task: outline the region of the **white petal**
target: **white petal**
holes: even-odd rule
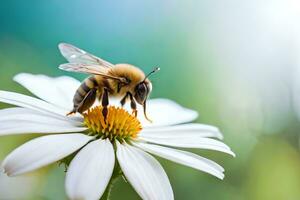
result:
[[[8,115],[21,114],[25,114],[27,113],[32,114],[30,113],[39,114],[43,114],[37,111],[32,110],[27,108],[16,107],[12,107],[10,108],[1,109],[0,112],[1,117]],[[46,115],[45,113],[44,115]],[[49,116],[48,114],[47,116]]]
[[[173,192],[170,183],[166,174],[164,170],[157,160],[150,155],[143,151],[137,148],[130,146],[126,144],[121,144],[117,142],[117,157],[121,168],[128,181],[129,181],[141,198],[147,200],[167,200],[174,199]]]
[[[138,104],[137,106],[138,114],[138,118],[141,122],[144,128],[148,128],[165,126],[179,124],[189,122],[194,120],[198,117],[198,113],[196,111],[189,109],[183,107],[178,104],[172,100],[159,98],[160,99],[149,99],[147,102],[147,111],[146,111],[148,116],[153,122],[151,123],[145,119],[143,110],[142,106]],[[111,98],[110,100],[110,104],[113,105],[120,106],[120,100],[115,98]],[[124,107],[127,111],[131,112],[130,103],[126,103]]]
[[[88,144],[88,145],[81,150],[71,162],[66,175],[66,191],[69,199],[80,199],[99,200],[105,190],[113,172],[115,160],[114,150],[112,144],[107,138],[106,140],[97,140]]]
[[[71,126],[83,126],[83,123],[78,121],[73,120],[67,117],[57,117],[50,115],[44,114],[37,111],[31,110],[27,108],[13,107],[15,108],[9,108],[0,110],[0,124],[3,123],[12,121],[40,123],[43,124],[50,124],[70,127]]]
[[[174,137],[178,138],[185,137],[190,137],[188,138],[195,137],[214,137],[219,139],[223,139],[223,137],[218,128],[211,126],[202,124],[198,124],[191,123],[187,124],[177,125],[164,127],[152,128],[145,129],[138,135],[143,136],[155,136],[165,138]]]
[[[71,109],[73,104],[72,100],[76,90],[79,87],[80,83],[79,81],[73,78],[65,76],[58,77],[54,78],[43,75],[36,75],[25,73],[20,73],[14,77],[14,80],[26,88],[35,95],[40,98],[48,102],[67,109]]]
[[[23,134],[40,133],[67,133],[82,132],[88,129],[86,127],[66,126],[57,125],[49,124],[45,124],[33,122],[24,122],[17,120],[13,120],[15,121],[1,122],[0,125],[0,136],[5,135]]]
[[[152,136],[154,135],[148,136],[144,135],[143,137],[138,137],[142,140],[152,143],[170,146],[176,147],[187,148],[196,148],[203,149],[214,150],[222,152],[235,156],[235,155],[227,145],[220,141],[215,140],[210,138],[199,138],[193,137],[191,138],[187,137],[183,137],[177,138],[179,137],[162,138],[159,136]]]
[[[9,108],[0,110],[0,135],[20,134],[37,133],[60,133],[81,132],[86,130],[88,128],[82,126],[82,122],[75,121],[66,117],[61,116],[57,117],[59,115],[50,115],[38,112],[38,111],[31,110],[27,108],[22,108],[16,107],[18,108]]]
[[[147,114],[149,118],[154,122],[152,123],[148,122],[145,118],[143,114],[143,110],[140,106],[138,112],[138,117],[141,121],[144,127],[151,127],[164,126],[185,123],[195,120],[198,116],[197,112],[193,110],[185,108],[173,101],[168,99],[150,99],[147,103]]]
[[[27,108],[48,114],[54,114],[59,116],[65,116],[68,111],[68,110],[60,108],[44,101],[36,98],[21,94],[13,92],[3,91],[0,90],[0,102],[2,102],[14,105],[21,107]]]
[[[62,134],[60,135],[51,135],[47,136],[39,137],[28,142],[22,145],[9,154],[5,159],[2,164],[5,171],[9,176],[13,176],[29,172],[47,165],[51,163],[55,162],[71,154],[80,148],[93,138],[89,136],[81,134]]]
[[[188,152],[161,146],[143,143],[133,143],[133,145],[138,147],[148,152],[164,158],[180,164],[188,166],[205,172],[213,175],[221,179],[225,178],[223,173],[224,169],[221,166],[214,162],[198,155]]]

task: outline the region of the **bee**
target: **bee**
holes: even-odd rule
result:
[[[160,68],[156,68],[147,75],[145,75],[143,71],[137,67],[129,64],[112,64],[81,49],[69,44],[61,43],[58,46],[62,55],[67,59],[68,63],[62,64],[58,67],[62,70],[90,74],[90,76],[84,80],[74,94],[73,103],[73,109],[66,115],[69,115],[77,112],[82,114],[92,106],[97,98],[100,100],[103,108],[102,113],[105,119],[108,113],[109,96],[121,98],[120,102],[123,107],[129,98],[132,112],[137,117],[137,103],[143,106],[144,115],[147,120],[152,121],[147,117],[146,110],[146,102],[149,95],[152,90],[152,85],[148,77],[155,72],[160,70]]]

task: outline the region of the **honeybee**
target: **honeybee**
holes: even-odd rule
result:
[[[105,119],[108,113],[107,107],[109,104],[109,96],[117,97],[121,98],[120,102],[123,107],[126,102],[129,98],[132,112],[137,117],[137,103],[143,105],[144,115],[148,121],[152,121],[147,117],[146,110],[146,101],[152,89],[152,85],[148,77],[160,69],[161,68],[155,68],[146,76],[142,70],[130,64],[117,64],[115,65],[108,62],[72,45],[64,43],[60,43],[58,47],[62,55],[67,59],[69,63],[61,64],[58,68],[67,71],[86,73],[91,75],[82,82],[75,94],[73,100],[73,108],[68,115],[78,112],[82,113],[90,108],[94,103],[97,97],[100,100],[103,107],[102,112]]]

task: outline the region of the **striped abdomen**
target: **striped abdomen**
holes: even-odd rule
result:
[[[91,76],[86,79],[83,82],[79,87],[76,92],[74,96],[73,101],[74,106],[72,112],[78,112],[82,113],[83,112],[93,105],[94,102],[96,98],[97,91],[99,87],[99,84],[96,79],[95,76]]]

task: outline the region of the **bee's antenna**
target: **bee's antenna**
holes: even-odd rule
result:
[[[160,70],[160,68],[158,67],[156,67],[149,73],[148,74],[145,78],[144,81],[146,79],[151,75],[156,72]]]

